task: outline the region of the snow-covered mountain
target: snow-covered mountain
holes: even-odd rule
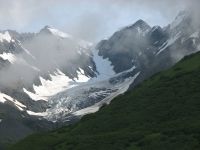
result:
[[[13,138],[11,135],[7,137],[4,127],[10,125],[11,119],[17,127],[12,134],[18,133],[22,128],[24,132],[23,136],[18,136],[15,140],[24,137],[33,131],[49,130],[58,126],[63,122],[66,124],[79,120],[82,115],[97,111],[103,103],[108,103],[117,95],[122,94],[130,88],[132,88],[155,73],[163,70],[171,66],[188,54],[198,51],[200,48],[200,22],[196,20],[200,15],[190,8],[180,12],[174,21],[164,28],[157,26],[151,27],[145,22],[140,20],[133,24],[122,28],[113,34],[110,38],[102,40],[96,46],[90,43],[72,36],[53,28],[46,26],[37,34],[29,33],[24,33],[20,34],[15,31],[8,30],[0,32],[0,114],[0,137]]]
[[[114,71],[118,73],[124,70],[129,69],[134,66],[137,68],[132,72],[132,76],[133,76],[140,71],[140,75],[138,77],[131,86],[131,88],[141,82],[155,73],[164,70],[172,65],[184,57],[184,56],[199,50],[200,41],[199,40],[199,32],[200,26],[198,9],[193,7],[188,7],[185,11],[181,11],[177,16],[173,22],[167,26],[163,28],[157,26],[151,27],[145,22],[141,20],[138,21],[132,25],[127,26],[116,32],[108,39],[103,40],[97,44],[96,49],[99,50],[99,55],[109,59],[114,67]]]
[[[0,134],[1,132],[0,138],[7,138],[14,142],[36,131],[50,130],[59,126],[60,124],[73,122],[80,118],[84,114],[96,111],[105,102],[109,103],[111,99],[121,93],[125,92],[136,77],[137,76],[125,78],[125,75],[135,69],[135,66],[128,70],[118,73],[114,71],[110,61],[99,56],[97,52],[92,44],[80,39],[75,38],[56,29],[45,26],[38,34],[24,33],[20,34],[15,31],[8,30],[0,32],[1,37],[0,46],[0,121]],[[7,134],[9,129],[12,134]],[[16,138],[12,136],[16,134]]]
[[[0,82],[2,94],[5,94],[11,97],[20,103],[24,103],[23,107],[27,110],[32,111],[42,111],[42,109],[37,108],[33,108],[33,104],[28,103],[41,103],[32,100],[47,100],[47,96],[53,95],[67,88],[67,82],[84,82],[88,80],[92,77],[96,76],[96,68],[91,56],[92,54],[90,50],[87,47],[91,46],[91,44],[78,39],[74,39],[66,34],[54,29],[48,27],[44,27],[37,35],[31,34],[27,34],[21,35],[13,31],[3,31],[1,34],[1,52],[0,56],[1,62],[1,78]],[[17,95],[12,92],[16,91],[24,94],[22,95]],[[15,103],[14,103],[20,110],[24,109]],[[3,98],[1,101],[3,102],[8,101]]]
[[[79,83],[86,82],[92,78],[97,76],[98,72],[96,71],[96,67],[92,57],[92,53],[90,49],[91,43],[75,38],[55,29],[45,26],[38,34],[26,33],[20,34],[15,31],[8,30],[0,32],[0,107],[0,127],[1,125],[0,134],[0,138],[5,138],[12,139],[11,141],[17,140],[35,131],[49,130],[55,128],[57,125],[39,117],[44,115],[49,107],[49,97],[72,87]],[[12,129],[12,133],[7,135],[9,128],[11,122],[13,122],[12,126],[16,126],[16,128]],[[19,135],[14,139],[13,135]],[[19,132],[23,132],[23,134],[18,134]]]

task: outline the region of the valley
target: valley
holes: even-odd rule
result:
[[[198,89],[199,77],[197,73],[199,68],[200,32],[199,12],[197,6],[192,5],[184,10],[179,12],[174,21],[164,27],[156,26],[152,27],[141,19],[130,25],[123,27],[116,31],[108,38],[104,38],[97,43],[91,43],[79,38],[74,37],[57,29],[46,26],[36,33],[19,33],[14,30],[6,30],[0,31],[0,149],[5,149],[16,143],[13,147],[10,149],[29,149],[30,140],[36,141],[39,147],[31,148],[33,149],[84,149],[111,149],[113,144],[115,148],[124,149],[141,149],[159,147],[159,142],[164,144],[163,149],[168,149],[167,145],[175,138],[173,148],[177,149],[182,141],[177,140],[177,136],[167,134],[172,133],[177,133],[180,129],[174,127],[172,132],[166,125],[172,126],[177,123],[181,124],[183,120],[177,120],[177,112],[184,114],[183,110],[178,107],[187,109],[185,119],[192,125],[187,127],[185,123],[181,129],[183,140],[188,140],[193,143],[187,147],[195,149],[198,148],[198,132],[193,133],[192,126],[198,130],[198,127],[188,117],[192,110],[197,114],[198,110],[194,105],[198,106]],[[100,140],[105,143],[102,147],[95,142]],[[187,102],[192,107],[181,106]],[[39,136],[44,144],[37,141]],[[187,101],[191,95],[192,102]],[[112,141],[112,136],[117,136]],[[79,143],[87,143],[80,146]],[[170,112],[166,110],[173,108]],[[174,120],[171,111],[174,113]],[[124,136],[120,137],[124,131]],[[131,137],[136,138],[131,141]],[[122,140],[121,144],[116,144]],[[78,143],[75,141],[78,137]],[[88,144],[87,140],[92,142]],[[134,114],[132,118],[130,114]],[[96,143],[99,147],[95,147]]]

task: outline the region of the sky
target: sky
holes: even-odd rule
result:
[[[0,30],[6,30],[8,29],[15,30],[20,33],[25,32],[32,32],[37,33],[43,28],[47,25],[53,28],[58,29],[78,38],[80,38],[93,43],[97,42],[102,39],[110,36],[116,31],[122,27],[132,24],[141,18],[143,20],[152,27],[158,25],[164,27],[171,23],[175,18],[180,11],[185,9],[193,0],[0,0]]]

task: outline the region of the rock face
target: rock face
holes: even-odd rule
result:
[[[0,111],[0,127],[1,125],[0,134],[1,132],[0,140],[11,144],[28,135],[34,132],[41,131],[46,131],[54,129],[58,127],[60,123],[55,123],[48,121],[42,117],[49,107],[47,96],[55,94],[66,88],[68,82],[74,83],[83,81],[96,76],[97,73],[93,59],[91,50],[88,48],[91,44],[82,40],[74,38],[58,30],[46,26],[38,34],[26,33],[19,34],[15,31],[8,30],[0,32]],[[4,139],[11,139],[8,141]]]
[[[29,33],[20,34],[15,31],[9,31],[11,30],[1,32],[0,53],[0,63],[1,71],[0,69],[1,77],[0,84],[2,88],[0,90],[4,93],[14,98],[19,99],[25,103],[22,99],[30,99],[27,94],[24,94],[23,88],[31,92],[36,93],[35,89],[33,88],[33,84],[36,86],[41,86],[42,84],[41,78],[45,80],[52,81],[52,76],[63,74],[73,81],[79,80],[79,75],[81,71],[86,77],[90,78],[96,76],[96,70],[94,62],[92,58],[92,52],[88,48],[91,44],[79,39],[74,39],[70,36],[55,29],[52,29],[47,26],[37,34],[33,34]]]
[[[200,17],[198,9],[194,8],[189,8],[179,13],[175,20],[169,25],[164,28],[157,26],[151,27],[141,19],[132,25],[123,28],[116,32],[107,40],[100,41],[95,47],[91,44],[85,41],[73,37],[56,29],[45,26],[38,34],[30,33],[24,33],[20,34],[15,31],[8,30],[0,32],[0,123],[0,139],[10,138],[12,143],[34,132],[54,129],[63,124],[67,124],[77,121],[83,114],[94,112],[104,103],[108,103],[116,96],[125,92],[128,88],[132,88],[155,73],[166,69],[181,59],[186,55],[200,50],[200,23],[198,19]],[[4,132],[4,128],[14,134],[16,133],[16,137],[8,135]],[[11,125],[11,121],[15,125],[15,129]]]
[[[130,26],[124,28],[116,32],[107,40],[103,40],[97,44],[96,49],[99,50],[99,55],[109,59],[112,63],[116,72],[120,72],[124,70],[129,69],[134,66],[136,66],[138,71],[140,71],[140,74],[131,86],[131,88],[140,82],[157,72],[164,70],[172,65],[178,61],[186,55],[198,51],[200,47],[199,42],[199,35],[200,23],[198,18],[200,15],[196,12],[200,12],[194,7],[188,7],[185,11],[181,11],[176,18],[171,24],[164,28],[157,26],[151,28],[144,21],[140,20]],[[132,75],[136,74],[135,69]]]
[[[114,33],[108,40],[104,40],[99,43],[96,47],[99,51],[99,55],[109,59],[114,67],[115,72],[118,73],[131,68],[134,65],[133,60],[140,54],[141,50],[145,49],[148,44],[148,41],[144,38],[147,38],[145,36],[149,31],[151,29],[149,25],[147,25],[144,21],[140,20],[134,24],[130,26],[124,28]]]

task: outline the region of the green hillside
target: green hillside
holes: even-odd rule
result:
[[[98,112],[84,116],[80,121],[73,125],[63,127],[55,131],[39,133],[30,136],[12,146],[9,150],[119,150],[125,149],[132,150],[191,150],[200,149],[200,52],[186,57],[169,69],[161,73],[158,73],[133,89],[117,97],[108,105],[103,105]]]

